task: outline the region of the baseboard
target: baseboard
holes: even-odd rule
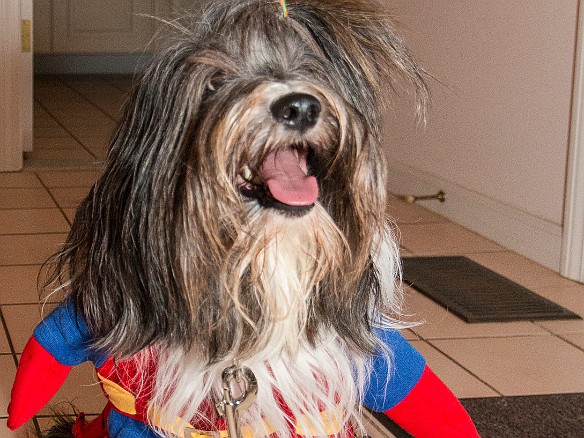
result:
[[[560,268],[562,230],[561,226],[537,217],[526,212],[460,186],[450,181],[429,174],[400,163],[390,163],[389,168],[389,187],[391,192],[402,194],[429,194],[443,189],[446,193],[446,202],[419,202],[423,206],[477,233],[486,237],[507,248],[525,256],[557,272]]]
[[[148,53],[132,54],[36,54],[34,57],[34,70],[35,74],[133,74],[138,71],[151,59],[153,55]]]

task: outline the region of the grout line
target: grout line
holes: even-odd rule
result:
[[[559,339],[564,342],[565,342],[579,350],[584,352],[584,348],[573,342],[568,339],[567,339],[562,336],[567,335],[571,333],[557,333],[552,331],[539,323],[539,321],[534,321],[535,326],[536,325],[550,334],[550,335],[555,337]]]
[[[561,334],[558,334],[552,333],[552,335],[558,338],[564,342],[565,342],[583,352],[584,352],[584,348],[573,342],[568,339],[564,338]]]
[[[13,342],[8,329],[7,323],[3,314],[3,313],[2,309],[4,305],[0,305],[0,322],[2,325],[8,344],[12,358],[16,367],[18,367],[18,360],[16,354],[16,353]]]
[[[550,332],[546,333],[533,333],[517,334],[501,335],[469,336],[465,337],[461,336],[453,337],[422,337],[419,335],[423,340],[428,342],[437,341],[464,340],[472,340],[495,339],[502,339],[525,338],[539,338],[545,336],[554,336],[554,334]]]
[[[36,417],[33,417],[32,421],[35,429],[35,431],[38,437],[40,437],[42,436],[42,432],[40,426]]]
[[[93,101],[88,97],[81,92],[77,90],[70,85],[65,81],[62,76],[59,76],[59,81],[67,88],[71,90],[77,94],[82,97],[82,99],[89,103],[103,114],[116,123],[119,123],[119,121],[115,119],[102,108]],[[98,79],[102,82],[110,86],[113,86],[106,81],[99,78]],[[122,100],[122,108],[124,103]],[[118,87],[113,87],[116,88]]]
[[[53,201],[57,206],[62,215],[70,226],[73,225],[64,211],[64,208],[72,208],[77,209],[77,207],[62,207],[57,201],[57,200],[50,189],[45,183],[40,176],[39,176],[37,171],[34,172],[35,175],[39,180],[42,186],[49,194],[49,195]]]
[[[424,340],[428,345],[445,356],[457,365],[463,369],[476,379],[478,380],[488,387],[500,396],[504,396],[504,394],[473,372],[467,368],[455,359],[430,342],[426,340]]]
[[[81,147],[84,150],[91,155],[94,159],[98,160],[99,158],[85,146],[77,136],[72,132],[59,120],[54,116],[51,112],[39,99],[34,99],[44,110],[48,112],[51,117],[57,122],[60,127],[66,131],[68,135],[76,141]]]
[[[86,147],[80,139],[72,132],[57,118],[52,114],[51,110],[44,105],[40,99],[36,98],[35,101],[44,110],[56,121],[58,125],[66,131],[82,148],[84,150],[90,154],[94,159],[99,160],[99,159],[90,149]],[[99,107],[92,101],[84,95],[73,88],[66,83],[60,76],[56,76],[58,79],[58,85],[68,89],[79,96],[85,101],[115,123],[119,122]]]
[[[13,237],[30,235],[28,236],[40,236],[56,234],[60,234],[67,235],[69,231],[65,231],[60,231],[38,232],[33,232],[13,233],[9,233],[5,234],[0,232],[0,236],[4,237],[8,237],[12,236]],[[67,220],[66,216],[64,220]],[[0,264],[0,266],[4,266],[2,265]],[[70,222],[69,225],[71,225]]]

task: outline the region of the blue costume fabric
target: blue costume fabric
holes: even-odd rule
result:
[[[98,371],[114,362],[105,354],[94,351],[91,347],[91,337],[86,324],[69,300],[65,300],[37,326],[23,354],[12,395],[11,405],[9,409],[9,427],[15,429],[33,416],[50,398],[65,378],[69,368],[91,360]],[[453,419],[471,424],[462,427],[471,432],[456,435],[438,434],[426,436],[478,436],[464,409],[458,406],[457,401],[438,379],[433,379],[424,359],[397,330],[388,329],[375,329],[374,333],[387,348],[390,354],[375,354],[372,359],[372,371],[366,384],[363,404],[371,410],[391,414],[395,408],[397,418],[403,417],[402,410],[417,400],[426,400],[436,388],[446,395],[444,402],[452,407]],[[79,437],[105,436],[122,438],[153,437],[159,436],[145,423],[146,409],[136,415],[128,415],[125,411],[111,407],[111,396],[109,408],[105,413],[107,420],[107,435],[95,435],[79,433]],[[30,386],[30,380],[40,380],[36,384],[39,399],[30,403],[23,399],[22,391]],[[38,359],[43,358],[55,371],[55,382],[50,382],[51,374]],[[434,421],[440,413],[433,412],[426,416]],[[424,405],[415,409],[416,415],[425,411]],[[406,423],[411,420],[408,412],[405,419]],[[421,381],[427,382],[420,386]]]

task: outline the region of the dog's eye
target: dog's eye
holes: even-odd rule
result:
[[[207,90],[211,92],[215,92],[224,84],[225,80],[224,76],[221,74],[215,74],[214,76],[210,78],[207,84]]]

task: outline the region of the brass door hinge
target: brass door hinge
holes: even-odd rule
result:
[[[21,47],[22,52],[28,53],[32,51],[32,24],[31,20],[27,19],[21,19],[21,43],[22,49]]]

